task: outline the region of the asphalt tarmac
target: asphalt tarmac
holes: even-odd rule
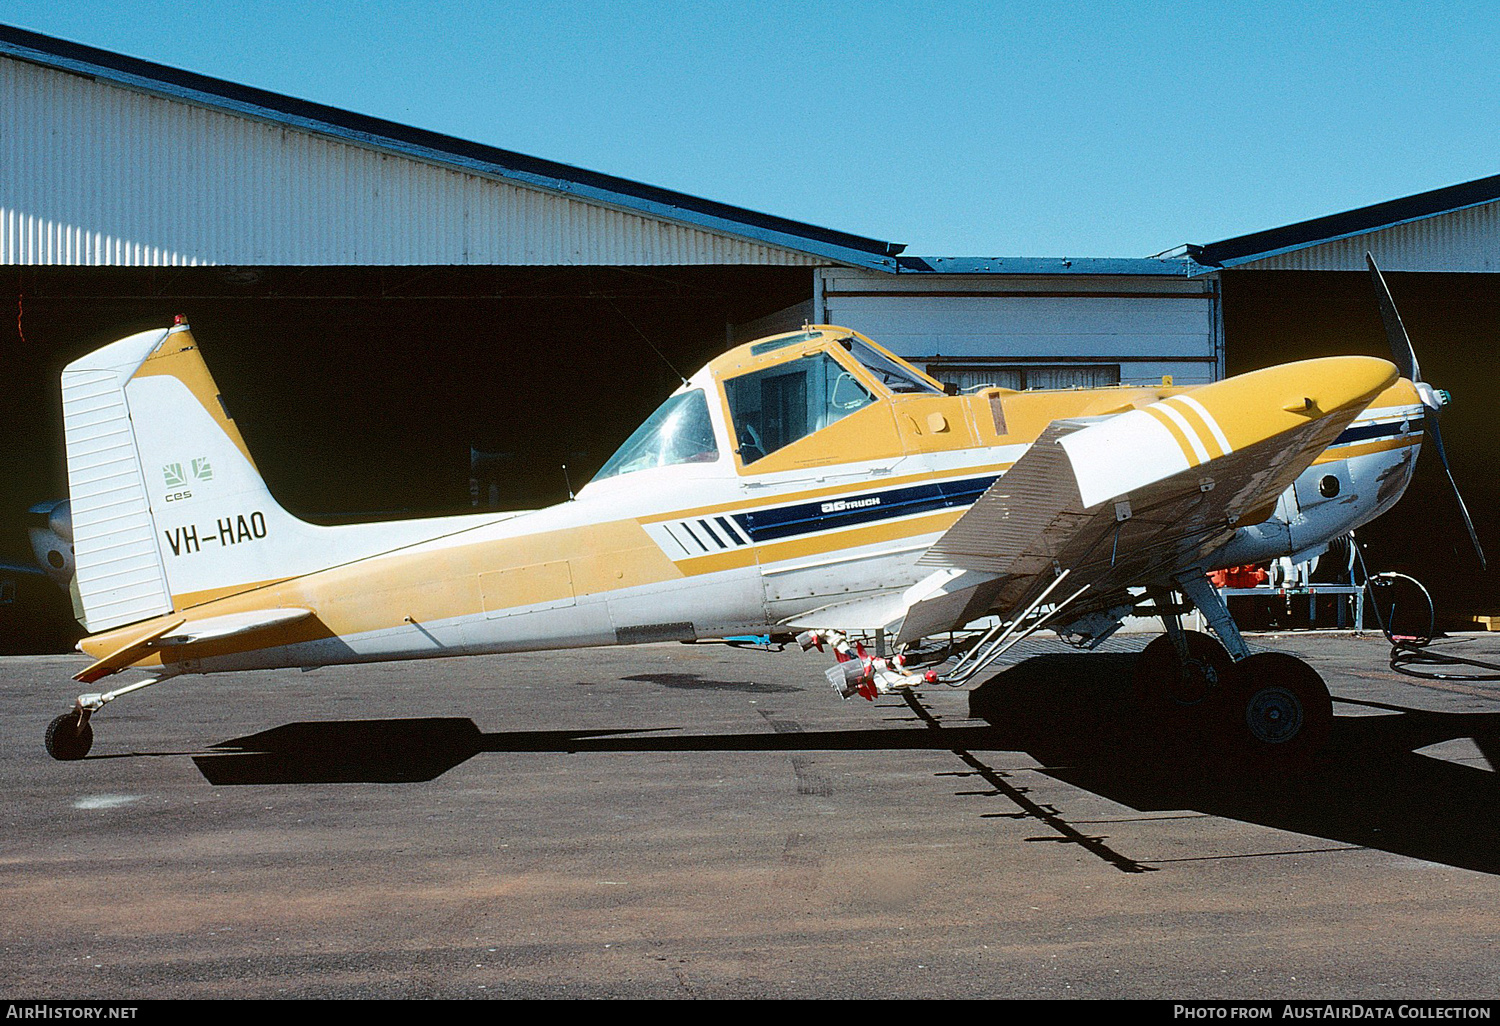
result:
[[[1144,737],[1129,713],[1130,641],[1087,655],[1040,643],[973,690],[928,688],[913,698],[840,701],[824,681],[825,655],[677,645],[177,679],[123,698],[96,716],[94,752],[84,762],[54,763],[40,743],[47,721],[70,704],[81,655],[0,659],[0,998],[1071,998],[1500,999],[1500,990],[1500,685],[1412,680],[1389,671],[1382,638],[1303,634],[1252,637],[1251,646],[1299,653],[1320,668],[1338,701],[1329,757],[1307,783],[1270,783],[1188,768]],[[1500,636],[1464,635],[1443,648],[1500,663]]]

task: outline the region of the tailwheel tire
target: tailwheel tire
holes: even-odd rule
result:
[[[1232,659],[1222,644],[1214,637],[1197,631],[1183,631],[1190,656],[1186,662],[1180,661],[1176,648],[1168,635],[1157,636],[1138,657],[1133,677],[1133,689],[1138,708],[1147,715],[1177,721],[1188,718],[1198,718],[1215,705],[1234,666]]]
[[[46,730],[44,741],[48,754],[58,761],[73,761],[83,759],[91,748],[93,737],[91,724],[85,719],[80,723],[81,714],[75,711],[59,715],[50,722]]]
[[[1226,738],[1231,756],[1253,768],[1280,773],[1298,773],[1310,768],[1328,740],[1333,724],[1332,700],[1324,681],[1310,665],[1295,657],[1281,653],[1260,653],[1246,658],[1234,667],[1227,691]]]

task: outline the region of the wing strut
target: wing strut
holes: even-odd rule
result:
[[[975,645],[966,652],[948,673],[938,676],[937,681],[952,686],[958,686],[984,670],[1009,649],[1037,631],[1090,588],[1087,584],[1075,591],[1012,640],[1011,635],[1063,582],[1071,572],[1070,568],[1060,573],[1027,608],[1023,613],[1008,624],[997,623],[986,632]]]
[[[1196,568],[1176,576],[1175,581],[1186,597],[1203,613],[1209,624],[1235,662],[1243,660],[1251,654],[1231,615],[1223,598],[1212,585],[1203,571]]]

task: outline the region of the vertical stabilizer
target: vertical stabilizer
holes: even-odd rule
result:
[[[186,323],[168,329],[146,332],[115,342],[69,365],[63,372],[64,417],[81,620],[93,632],[192,607],[214,599],[411,544],[476,523],[468,519],[414,520],[329,527],[307,524],[285,511],[269,492],[199,352]]]
[[[272,498],[184,322],[173,327],[125,338],[68,366],[63,373],[64,415],[79,591],[85,627],[94,632],[189,606],[205,599],[326,565],[327,550],[318,545],[321,529],[290,516]]]

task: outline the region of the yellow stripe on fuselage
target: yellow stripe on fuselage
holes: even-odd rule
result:
[[[960,517],[967,508],[957,508],[893,521],[840,529],[824,534],[763,543],[753,547],[678,560],[677,565],[687,577],[741,568],[759,563],[766,564],[810,556],[824,555],[865,546],[906,540],[944,531]]]
[[[1422,439],[1420,435],[1401,438],[1379,440],[1363,443],[1353,443],[1344,446],[1332,447],[1326,450],[1314,460],[1313,465],[1321,465],[1375,453],[1417,447],[1421,444]]]

